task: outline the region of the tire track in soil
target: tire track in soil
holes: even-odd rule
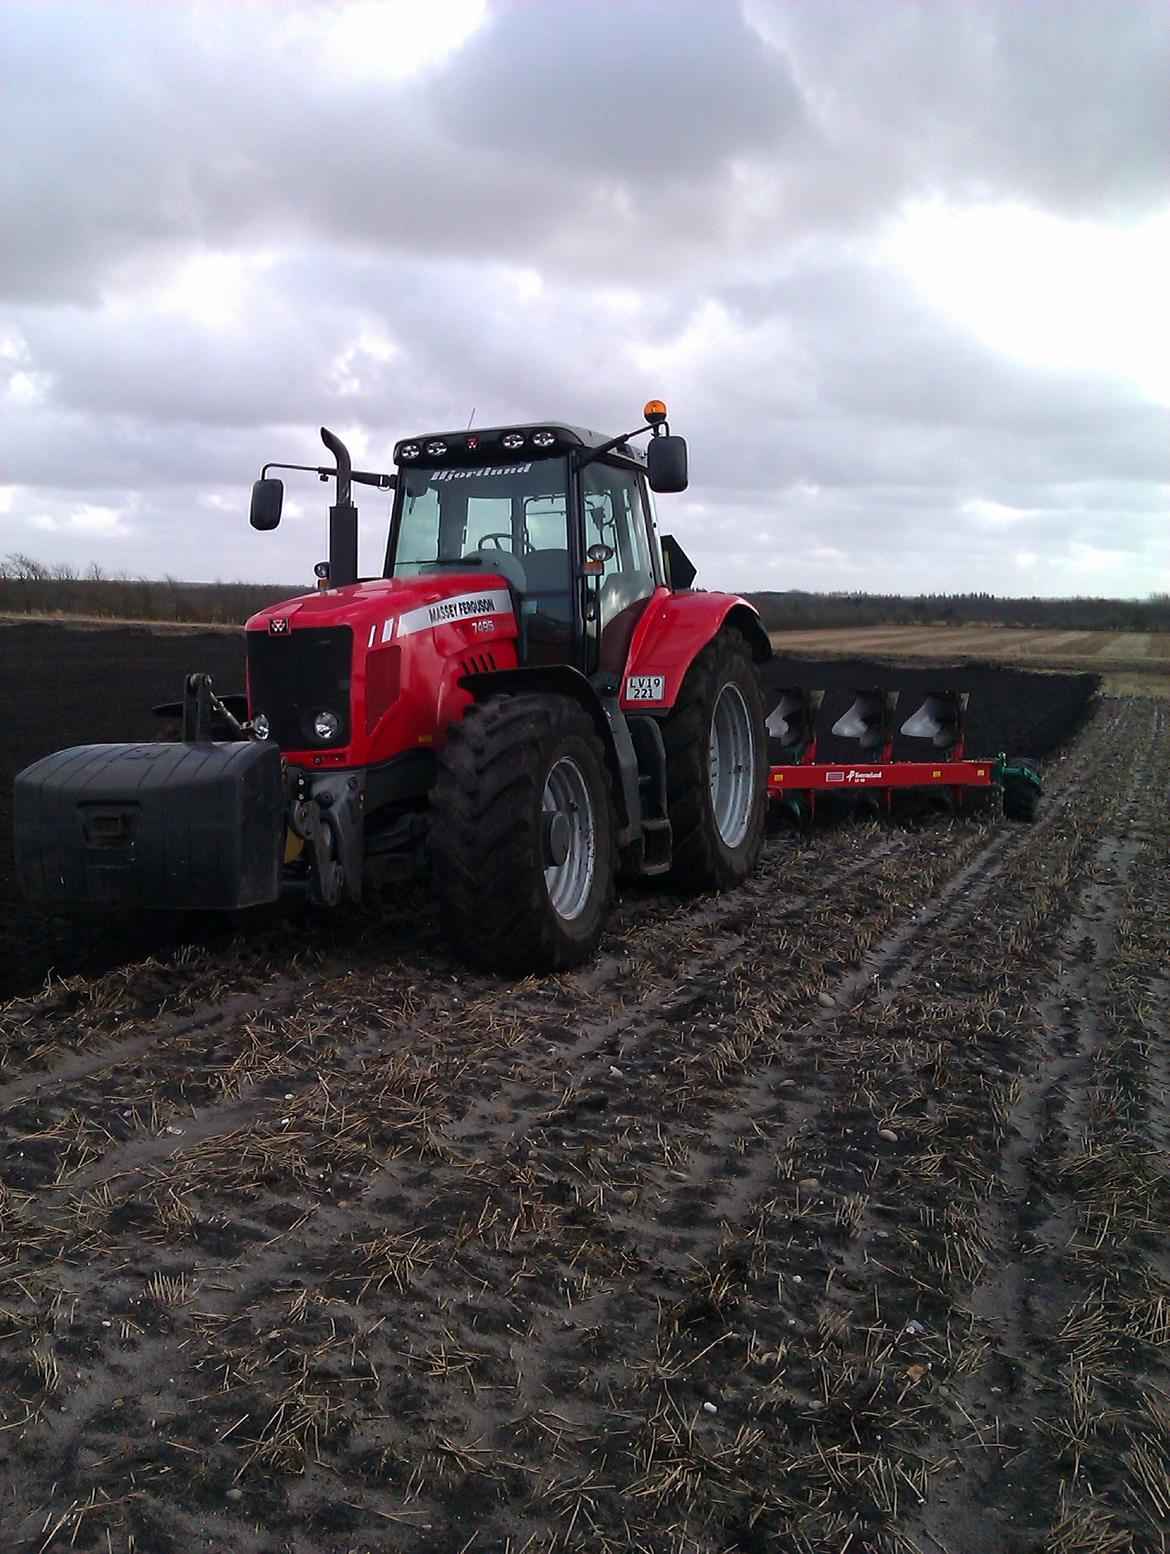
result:
[[[712,1217],[723,1222],[733,1221],[736,1212],[743,1218],[742,1212],[762,1186],[767,1167],[763,1171],[749,1172],[724,1193],[722,1200],[712,1205]],[[757,1100],[744,1105],[744,1096],[738,1096],[730,1115],[745,1136],[752,1129],[760,1114],[770,1109],[771,1089],[756,1082]],[[921,960],[947,933],[963,927],[962,914],[957,912],[935,923],[931,945],[919,944],[916,959]],[[965,875],[968,879],[975,873],[998,872],[999,866],[990,849],[959,876],[960,883]],[[887,958],[901,958],[903,934],[896,929],[882,947]],[[817,1021],[810,1024],[802,1035],[815,1036],[817,1026],[823,1027],[829,1017],[821,1016]],[[697,1157],[693,1153],[691,1178],[686,1190],[693,1190],[697,1173],[694,1168]],[[977,898],[963,909],[966,915],[973,913],[980,903]],[[707,1164],[710,1168],[719,1157],[720,1150],[707,1154]],[[1034,834],[1031,840],[1033,852],[1041,844]],[[884,964],[880,956],[870,963]]]
[[[281,1017],[295,1010],[306,1020],[325,1015],[344,998],[352,967],[333,964],[311,975],[268,983],[254,992],[199,1007],[191,1015],[154,1021],[155,1027],[81,1057],[70,1057],[52,1069],[25,1074],[0,1087],[0,1116],[8,1115],[10,1139],[13,1106],[38,1098],[44,1110],[24,1113],[28,1134],[46,1138],[67,1102],[71,1109],[70,1119],[81,1125],[80,1105],[94,1118],[98,1145],[106,1142],[109,1133],[100,1120],[120,1090],[118,1069],[125,1066],[137,1092],[147,1086],[142,1061],[151,1050],[163,1046],[158,1073],[159,1083],[173,1070],[200,1074],[196,1088],[206,1090],[204,1041],[212,1028],[260,1022],[263,1034],[278,1035]],[[269,1065],[256,1083],[242,1082],[231,1108],[224,1107],[225,1095],[200,1108],[191,1106],[185,1094],[175,1098],[169,1109],[151,1118],[155,1137],[134,1139],[119,1152],[106,1150],[102,1166],[58,1183],[63,1191],[89,1187],[177,1150],[161,1130],[169,1119],[183,1117],[187,1145],[214,1135],[214,1117],[223,1116],[230,1131],[248,1115],[247,1097],[275,1104],[277,1082],[293,1086],[293,1093],[280,1092],[286,1101],[307,1088],[298,1081],[305,1055],[295,1048],[278,1070]],[[329,1052],[347,1073],[360,1069],[369,1053],[393,1054],[415,1046],[438,1016],[449,1018],[452,995],[449,979],[428,991],[414,980],[416,967],[407,965],[394,976],[394,985],[378,996],[379,1020],[366,1039],[355,1044],[348,1032]],[[744,932],[717,938],[721,922],[740,913],[735,895],[726,895],[684,909],[691,926],[701,925],[708,943],[707,963],[741,954],[748,939]],[[837,870],[835,889],[913,845],[911,838],[879,838],[861,857]],[[629,956],[623,962],[611,957],[599,966],[573,978],[586,998],[627,967]],[[541,995],[492,994],[494,1007],[506,1014],[531,1015],[542,1011]],[[679,909],[659,902],[644,904],[640,915],[652,933],[665,914]],[[817,896],[808,892],[788,898],[786,917],[796,919]],[[29,1000],[16,1001],[17,1020],[31,1024]],[[55,1014],[53,995],[47,1000],[50,1017]]]
[[[766,910],[757,903],[740,903],[732,896],[678,914],[660,910],[648,924],[635,909],[632,928],[619,914],[618,934],[633,952],[635,970],[654,979],[643,1005],[618,1010],[610,1019],[585,1028],[569,1052],[575,1061],[596,1060],[586,1077],[591,1084],[600,1065],[613,1055],[619,1063],[630,1061],[615,1043],[638,1027],[639,1043],[644,1049],[678,1010],[713,1012],[729,1026],[757,992],[746,947],[755,941],[752,931]],[[872,858],[865,852],[833,886],[789,900],[776,916],[776,927],[802,926],[809,909],[822,909],[816,925],[814,950],[835,960],[842,958],[840,939],[841,922],[850,914],[839,909],[852,899],[844,888],[859,877],[872,883]],[[676,983],[677,920],[681,918],[692,938],[715,927],[723,930],[716,949],[677,995],[671,992]],[[527,1019],[535,1023],[550,1012],[547,990],[530,988],[503,999],[490,994],[495,1019]],[[525,1082],[532,1088],[530,1075],[528,1081],[516,1078],[507,1101],[516,1106],[515,1121],[509,1124],[512,1139],[533,1128],[549,1113],[546,1093],[538,1089],[526,1103],[522,1095]],[[981,848],[969,844],[965,851],[977,853],[968,867],[988,888],[999,867],[998,858],[1012,843],[1018,852],[1020,832],[997,833]],[[722,1111],[687,1119],[690,1135],[700,1134],[713,1123],[724,1130],[722,1135],[734,1149],[734,1140],[743,1135],[740,1106],[743,1096],[732,1090]],[[492,1151],[503,1135],[489,1128],[487,1137],[476,1136],[476,1129],[467,1122],[471,1114],[465,1110],[462,1127],[446,1127],[445,1147],[470,1144],[480,1146],[480,1168],[493,1165]],[[903,981],[910,968],[906,958],[905,924],[899,925],[894,908],[893,927],[877,950],[877,964],[888,969],[898,965]],[[914,946],[915,964],[942,941],[963,919],[957,903],[954,911],[937,916]],[[748,1087],[748,1114],[756,1121],[770,1112],[775,1102],[775,1086],[757,1073],[739,1083]],[[688,1186],[716,1172],[719,1152],[694,1152],[683,1182],[670,1188],[676,1208]],[[769,1009],[768,1019],[775,1019],[806,1003],[816,980],[800,982]],[[577,983],[577,996],[620,991],[603,978],[604,968],[583,979],[555,979],[566,983],[570,999],[574,998],[573,981]],[[312,1248],[309,1241],[294,1236],[286,1245],[280,1268],[267,1267],[263,1277],[284,1277],[289,1262],[302,1261]],[[706,991],[696,996],[692,985],[720,963],[723,973],[717,1010],[705,1007],[713,1002]],[[466,1168],[466,1161],[427,1161],[430,1182],[453,1179]],[[718,1225],[711,1226],[710,1217],[691,1237],[689,1248],[707,1252],[718,1237]],[[725,1208],[731,1216],[756,1193],[759,1183],[752,1179],[729,1194]],[[825,1010],[806,1022],[797,1039],[808,1043],[837,1016]],[[621,1300],[622,1292],[614,1288],[604,1298],[610,1304],[598,1307],[594,1314],[586,1302],[582,1315],[606,1317]],[[417,1172],[418,1160],[407,1160],[395,1171],[395,1187],[411,1187],[409,1172]],[[650,1079],[655,1096],[669,1096],[669,1079],[642,1074],[638,1077],[644,1089]],[[376,1220],[382,1186],[367,1191],[368,1220]],[[874,851],[896,865],[908,846],[878,848]],[[929,877],[944,877],[952,859],[933,857]],[[693,1251],[667,1245],[670,1263],[679,1267]],[[830,855],[847,844],[849,838],[838,837],[816,850]],[[241,1310],[257,1286],[232,1291],[241,1298],[228,1303]],[[574,1153],[580,1153],[582,1143],[588,1144],[588,1129],[582,1126],[571,1141]],[[328,1244],[338,1225],[325,1226],[326,1234],[316,1238],[318,1255]],[[528,1346],[527,1360],[548,1344],[546,1333]],[[161,1355],[143,1353],[142,1368],[155,1368]],[[928,839],[933,848],[943,850],[946,841],[933,836]],[[681,1146],[672,1152],[676,1167],[682,1160]],[[569,1140],[555,1140],[558,1150],[564,1151]],[[442,1281],[436,1278],[428,1295],[442,1287]],[[559,990],[554,996],[554,1009],[565,996]],[[811,1083],[817,1080],[814,1063],[808,1076]],[[765,866],[765,875],[776,872],[770,861]],[[669,1279],[662,1280],[667,1294],[672,1293]],[[535,1396],[535,1381],[529,1386],[529,1396]],[[388,1208],[392,1188],[385,1187]],[[291,1251],[300,1249],[302,1258],[294,1258]],[[510,1066],[505,1064],[500,1074],[506,1077]],[[640,1093],[639,1101],[655,1099]],[[667,1179],[660,1176],[661,1185],[668,1186]],[[583,1086],[579,1084],[575,1093],[579,1097]],[[922,863],[921,852],[914,861]],[[686,1033],[688,1042],[694,1031]]]
[[[100,1380],[87,1389],[87,1397],[79,1399],[83,1419],[92,1413],[91,1405],[109,1397],[119,1387],[124,1391],[129,1378],[124,1367],[117,1384],[103,1385]],[[729,915],[733,910],[730,898],[724,898],[723,902],[706,904],[703,915],[709,919]],[[148,1352],[144,1353],[140,1369],[150,1371],[158,1368],[163,1357],[148,1348]],[[843,878],[849,873],[866,866],[864,857],[853,869],[845,872]],[[113,1170],[123,1169],[128,1162],[124,1159],[112,1167]],[[86,1179],[85,1185],[92,1186],[94,1181],[93,1172]],[[897,851],[886,844],[880,851]],[[791,910],[796,910],[799,900],[791,903]],[[86,1272],[91,1276],[93,1272],[92,1265]]]
[[[856,1435],[858,1424],[866,1419],[868,1408],[871,1430],[874,1426],[873,1421],[878,1420],[888,1423],[891,1413],[896,1421],[902,1406],[902,1395],[911,1388],[905,1382],[897,1398],[881,1398],[879,1389],[875,1389],[872,1396],[864,1395],[859,1399],[851,1398],[848,1414],[848,1426],[855,1440],[859,1439]],[[914,1387],[933,1365],[940,1367],[954,1363],[955,1355],[948,1350],[952,1342],[952,1334],[946,1331],[942,1335],[941,1347],[936,1343],[929,1349],[925,1339],[921,1340],[922,1353],[914,1358],[926,1361],[908,1368],[906,1374],[912,1378]],[[932,1465],[920,1457],[922,1474],[915,1483],[899,1466],[898,1470],[903,1482],[900,1491],[904,1500],[909,1499],[912,1506],[924,1498],[928,1479],[931,1473],[941,1472],[946,1465],[937,1461],[938,1454],[946,1448],[936,1439],[934,1448],[936,1459]],[[988,1527],[984,1521],[977,1520],[965,1527],[959,1542],[947,1545],[953,1548],[963,1548],[977,1546],[990,1549],[1003,1546],[997,1529]],[[929,1268],[922,1270],[931,1276],[924,1279],[912,1273],[908,1267],[903,1270],[903,1284],[913,1283],[912,1295],[919,1302],[933,1296],[936,1300],[939,1293],[936,1269]],[[957,1248],[956,1257],[960,1262],[965,1261],[968,1268],[978,1269],[981,1262],[976,1244],[969,1239],[965,1242],[959,1241],[959,1233],[963,1228],[956,1215],[956,1224],[952,1227]],[[823,1453],[821,1459],[812,1463],[811,1468],[818,1489],[827,1493],[835,1488],[839,1491],[841,1487],[840,1476],[836,1480],[826,1471]],[[936,1222],[943,1207],[942,1202],[937,1209],[930,1207],[929,1195],[922,1192],[922,1185],[916,1184],[921,1203],[920,1217],[924,1225],[929,1226]],[[886,1277],[886,1288],[883,1299],[886,1303],[895,1290],[889,1287],[897,1283],[893,1276],[898,1272],[897,1266],[891,1266],[888,1256],[886,1262],[882,1263],[880,1258],[873,1259]],[[986,1072],[981,1077],[977,1061],[975,1071],[963,1086],[962,1076],[952,1072],[951,1079],[955,1089],[961,1094],[966,1090],[972,1089],[972,1081],[979,1082],[986,1078]],[[834,1118],[822,1118],[819,1131],[826,1146],[826,1153],[831,1153],[834,1140],[832,1125]],[[877,1485],[888,1502],[891,1495],[891,1481],[889,1477],[890,1460],[887,1456],[882,1472],[886,1473],[886,1479]],[[950,1249],[944,1249],[941,1260],[948,1280],[953,1282]],[[964,1119],[960,1114],[957,1120],[961,1129],[965,1125],[967,1132],[973,1132],[977,1126],[977,1118]],[[988,1161],[972,1158],[970,1163],[972,1172],[987,1171]],[[863,1245],[860,1257],[853,1258],[853,1273],[866,1261],[867,1254]],[[847,1142],[839,1135],[849,1135],[850,1127],[836,1128],[837,1137],[835,1141],[839,1146]],[[988,1090],[988,1100],[995,1107],[1002,1105],[1002,1100]],[[907,1252],[915,1253],[915,1242],[911,1236],[903,1249]],[[858,1382],[858,1387],[866,1387],[865,1370],[859,1366],[861,1378]],[[843,1313],[830,1311],[825,1314],[833,1320],[841,1320]],[[891,1212],[891,1205],[877,1205],[878,1211],[883,1214]],[[838,1536],[844,1537],[851,1529],[843,1525],[837,1529]],[[933,1314],[937,1322],[941,1322],[947,1313],[935,1310]],[[937,1163],[926,1162],[931,1167],[926,1173],[927,1180],[937,1167]],[[927,965],[925,983],[929,985],[930,975],[934,968]],[[926,1331],[919,1322],[913,1330],[920,1335]],[[871,1515],[874,1507],[873,1493],[869,1494],[869,1507]],[[865,1217],[861,1216],[858,1223],[858,1234],[864,1227]],[[815,1407],[824,1407],[829,1398],[829,1392],[826,1387],[825,1403],[811,1405]],[[896,1504],[898,1484],[892,1484],[893,1498]],[[844,1109],[840,1120],[847,1122],[849,1118],[848,1110]],[[855,1463],[860,1460],[859,1452],[852,1452]],[[916,1014],[920,1014],[921,1010],[915,1010],[912,1001],[908,1007]],[[873,1492],[873,1482],[863,1487],[868,1491]],[[959,1031],[955,1033],[967,1041],[967,1035]],[[885,1237],[889,1234],[885,1231],[879,1231],[875,1234]],[[938,1396],[944,1397],[947,1389],[941,1388]],[[930,1547],[942,1547],[931,1539]],[[992,1069],[992,1073],[999,1073],[1002,1079],[1002,1070]],[[937,969],[945,974],[947,969],[941,966]],[[911,1462],[911,1473],[916,1471],[915,1465]],[[871,1461],[876,1464],[880,1459],[875,1456]],[[958,1357],[961,1362],[965,1357],[960,1353]],[[905,1333],[910,1333],[913,1329],[907,1328]],[[841,1460],[851,1454],[844,1453]],[[965,1269],[959,1272],[966,1276]],[[925,1134],[925,1123],[921,1129]],[[910,1312],[915,1311],[912,1303]],[[858,1412],[858,1404],[863,1406]],[[839,1462],[835,1471],[839,1472]],[[864,1358],[869,1359],[868,1351]],[[1076,797],[1075,791],[1071,796]],[[857,1375],[856,1369],[852,1374]]]
[[[107,1385],[97,1382],[88,1391],[88,1399],[82,1400],[82,1413],[87,1416],[92,1410],[88,1406],[106,1399],[116,1388],[114,1384]],[[732,911],[730,898],[724,898],[722,902],[706,904],[703,916],[707,917],[726,916]],[[153,1371],[159,1368],[162,1357],[148,1347],[143,1356],[140,1367],[145,1371]],[[127,1375],[124,1370],[116,1385],[126,1391]],[[854,872],[866,867],[867,861],[865,857],[856,864]],[[788,911],[795,912],[799,907],[799,901],[789,903]],[[608,1033],[604,1028],[599,1035],[603,1040]],[[887,847],[878,851],[895,851]],[[93,1185],[91,1176],[86,1185]]]
[[[1070,1402],[1055,1374],[1062,1333],[1076,1303],[1064,1250],[1076,1236],[1079,1206],[1074,1163],[1090,1137],[1095,1074],[1108,1036],[1102,1019],[1115,995],[1110,973],[1122,919],[1132,904],[1134,867],[1146,854],[1170,784],[1164,709],[1151,707],[1149,738],[1118,804],[1109,806],[1077,899],[1057,941],[1049,988],[1037,1002],[1037,1040],[1026,1082],[1012,1112],[999,1177],[1000,1195],[986,1205],[984,1220],[991,1251],[988,1272],[971,1287],[969,1307],[989,1339],[994,1379],[962,1384],[955,1391],[965,1413],[998,1444],[1005,1433],[1015,1441],[1007,1470],[1001,1448],[969,1461],[952,1490],[960,1511],[932,1519],[931,1534],[945,1548],[955,1523],[977,1506],[1003,1525],[1005,1536],[1096,1539],[1101,1547],[1165,1549],[1165,1538],[1147,1544],[1111,1518],[1115,1486],[1107,1481],[1099,1499],[1090,1489],[1085,1508],[1070,1513],[1067,1501],[1037,1492],[1043,1466],[1034,1431],[1039,1424],[1048,1442],[1075,1439],[1076,1425],[1069,1423]],[[1148,1050],[1156,1094],[1166,1095],[1166,1044]],[[1165,1155],[1166,1128],[1152,1142]],[[1161,1009],[1167,1009],[1167,979],[1163,978]],[[1170,1296],[1165,1264],[1161,1271],[1163,1291]],[[1032,1428],[1031,1444],[1025,1444],[1024,1423]]]

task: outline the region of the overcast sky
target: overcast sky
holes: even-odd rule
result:
[[[264,460],[323,463],[322,422],[347,439],[359,467],[387,468],[395,439],[429,430],[553,418],[616,433],[638,424],[645,399],[660,395],[690,445],[692,488],[658,507],[711,588],[1143,595],[1170,588],[1170,284],[1170,3],[1076,0],[802,0],[403,0],[337,5],[0,3],[4,39],[1,362],[4,380],[0,552],[155,577],[304,581],[325,549],[327,488],[292,475],[282,530],[258,535],[247,524],[248,489]],[[377,570],[386,499],[361,490],[364,570]]]

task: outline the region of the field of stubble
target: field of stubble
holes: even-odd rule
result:
[[[569,1551],[1123,1554],[1164,1549],[1170,1502],[1170,1279],[1167,1156],[1170,756],[1164,703],[1110,700],[1047,770],[1049,797],[1034,828],[988,818],[842,823],[770,837],[757,878],[736,894],[687,902],[639,890],[623,896],[597,964],[580,972],[513,983],[464,972],[448,953],[425,892],[405,896],[377,918],[277,923],[211,944],[185,939],[103,971],[56,976],[0,1006],[0,1481],[5,1493],[0,1547],[23,1551]]]
[[[896,626],[784,631],[774,632],[772,641],[779,651],[817,655],[840,654],[910,662],[975,659],[1039,670],[1092,671],[1101,675],[1107,694],[1170,697],[1170,634],[1155,632],[1121,632],[1101,630],[1021,629],[990,625],[932,626]]]

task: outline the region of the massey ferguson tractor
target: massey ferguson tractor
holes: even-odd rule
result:
[[[453,944],[472,964],[503,971],[554,970],[588,960],[601,936],[618,875],[664,876],[679,891],[721,890],[745,879],[758,857],[767,809],[804,823],[822,797],[888,809],[898,788],[928,791],[957,811],[999,797],[1009,818],[1033,819],[1042,785],[1033,763],[963,759],[964,695],[934,692],[900,730],[933,745],[932,761],[894,761],[894,692],[864,691],[831,728],[870,758],[842,765],[817,760],[818,692],[784,689],[766,723],[755,668],[772,652],[757,611],[741,597],[690,590],[695,572],[679,545],[657,531],[652,495],[687,488],[686,442],[669,432],[664,404],[650,401],[642,428],[614,438],[552,422],[417,436],[396,444],[393,474],[354,471],[343,443],[321,431],[336,466],[266,465],[252,492],[251,524],[262,531],[279,524],[284,490],[269,468],[304,470],[336,483],[327,561],[317,565],[318,591],[266,609],[247,621],[247,695],[218,696],[205,673],[187,677],[182,703],[154,709],[179,724],[177,741],[73,747],[40,760],[16,778],[15,858],[22,890],[33,900],[127,908],[241,910],[296,894],[329,908],[429,873]],[[354,483],[394,490],[389,540],[379,576],[359,578]],[[631,439],[651,434],[644,454]]]
[[[329,907],[428,871],[454,945],[474,965],[511,972],[571,967],[592,956],[604,927],[617,875],[659,875],[686,892],[719,889],[741,882],[757,862],[768,799],[767,734],[754,665],[772,652],[756,609],[737,596],[688,590],[695,571],[677,544],[657,532],[652,493],[684,491],[687,481],[686,441],[669,433],[665,405],[652,400],[638,431],[612,438],[554,422],[418,436],[397,443],[392,474],[353,471],[346,447],[323,429],[335,468],[268,464],[253,489],[251,524],[264,531],[279,524],[284,487],[269,469],[306,469],[336,483],[327,562],[317,565],[318,591],[266,609],[246,623],[248,698],[216,695],[206,675],[191,675],[173,712],[182,724],[178,742],[79,746],[44,758],[16,779],[16,849],[21,886],[32,899],[171,909],[243,909],[296,892]],[[358,577],[356,483],[395,492],[385,561],[377,577]],[[645,454],[631,439],[650,432]]]

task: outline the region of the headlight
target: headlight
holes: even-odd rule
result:
[[[327,710],[322,710],[314,713],[313,728],[316,738],[323,742],[331,741],[337,738],[341,727],[340,720],[336,714]]]
[[[420,449],[419,444],[409,443],[401,446],[399,450],[399,457],[404,460],[413,460],[418,458],[420,454]]]
[[[523,434],[516,432],[505,433],[501,438],[501,444],[505,449],[514,450],[521,448],[525,440]]]
[[[533,446],[541,448],[546,448],[554,446],[556,442],[556,434],[549,430],[538,430],[532,436]]]
[[[442,440],[433,440],[426,443],[425,450],[429,457],[441,457],[447,454],[448,450],[448,446],[446,442]]]
[[[266,715],[261,712],[256,714],[252,721],[252,728],[257,738],[264,740],[270,738],[270,728],[269,721]]]

